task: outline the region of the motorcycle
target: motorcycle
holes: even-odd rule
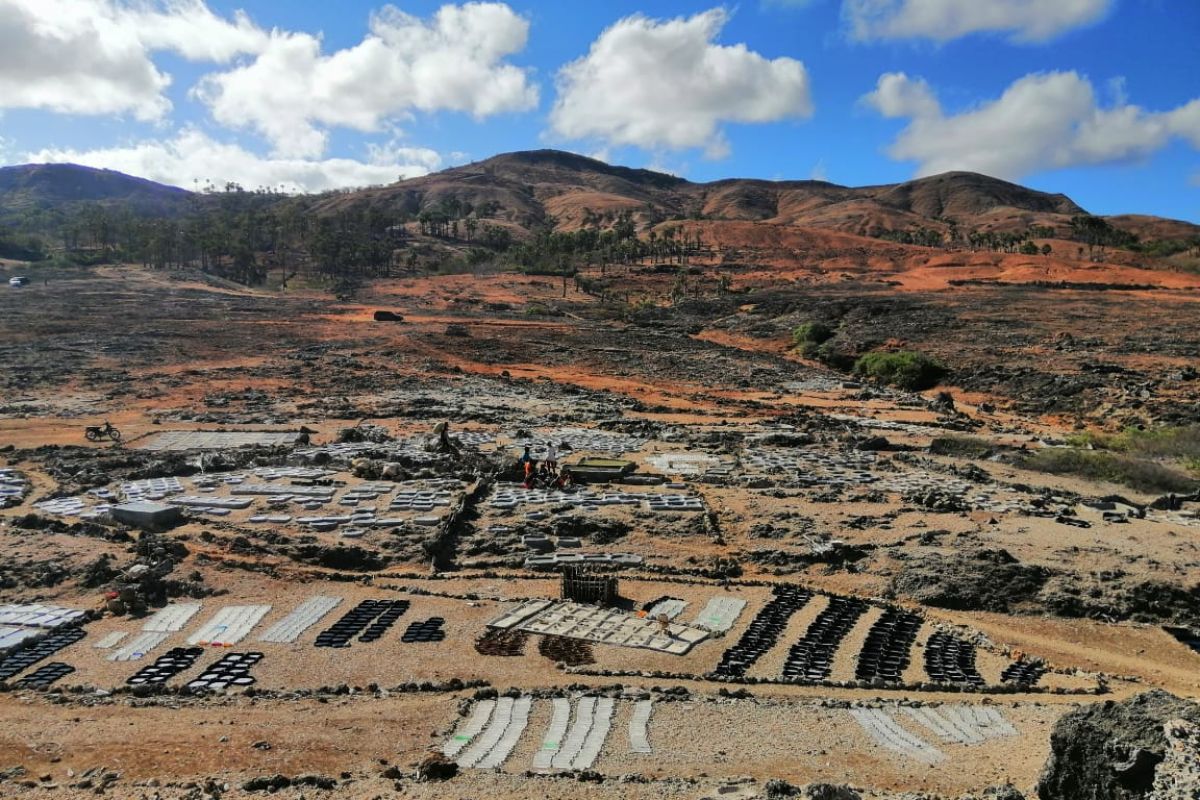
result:
[[[114,442],[121,441],[121,432],[113,426],[110,422],[106,421],[103,426],[88,426],[85,431],[85,435],[88,441],[95,442],[104,439],[110,439]]]

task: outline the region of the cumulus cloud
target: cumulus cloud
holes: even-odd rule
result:
[[[844,0],[843,12],[855,37],[862,40],[923,38],[943,42],[976,33],[1006,33],[1016,42],[1044,42],[1070,30],[1094,23],[1106,16],[1114,0],[943,0]]]
[[[31,108],[78,114],[130,114],[143,121],[160,119],[171,107],[163,93],[171,81],[150,59],[154,51],[171,51],[191,60],[225,61],[265,46],[268,37],[243,14],[237,14],[232,21],[217,16],[200,0],[180,0],[132,5],[112,0],[0,0],[0,108]]]
[[[251,63],[205,77],[193,93],[209,107],[214,118],[223,125],[257,131],[272,144],[276,157],[313,158],[324,152],[330,127],[345,127],[367,132],[380,129],[385,121],[418,111],[456,110],[481,118],[502,112],[530,110],[538,104],[538,90],[527,71],[504,61],[525,47],[529,23],[502,2],[442,6],[428,22],[388,6],[371,17],[368,36],[355,46],[325,55],[319,38],[306,33],[274,32],[260,54]]]
[[[228,62],[238,55],[259,52],[267,45],[268,34],[253,23],[244,11],[236,11],[231,21],[215,15],[202,0],[164,0],[158,6],[143,4],[117,10],[122,24],[136,32],[139,39],[147,49],[173,51],[192,61]]]
[[[911,119],[887,152],[893,159],[917,161],[919,176],[954,170],[975,171],[1012,180],[1040,170],[1116,162],[1143,157],[1163,148],[1172,138],[1183,138],[1200,150],[1200,98],[1170,111],[1154,112],[1122,101],[1110,107],[1099,107],[1092,83],[1074,71],[1027,75],[1011,84],[999,98],[957,115],[946,115],[928,83],[897,72],[880,76],[875,89],[862,100],[885,116]]]
[[[940,105],[930,85],[923,79],[912,79],[904,72],[883,74],[878,80],[875,91],[865,96],[864,100],[887,118],[907,117],[929,117],[941,115]]]
[[[127,146],[92,150],[48,149],[25,154],[24,160],[30,163],[71,163],[114,170],[190,189],[210,182],[219,186],[232,180],[251,190],[263,187],[292,192],[317,192],[333,189],[392,183],[401,178],[423,175],[441,166],[441,159],[436,151],[423,148],[407,148],[389,145],[372,148],[368,162],[339,158],[319,160],[263,158],[235,144],[218,142],[197,129],[188,127],[169,140],[150,140]]]
[[[770,60],[740,44],[727,46],[714,43],[729,17],[720,7],[688,18],[657,20],[638,15],[621,19],[602,33],[585,56],[562,67],[557,75],[558,97],[550,117],[552,132],[566,139],[594,139],[606,146],[631,145],[649,149],[703,148],[709,158],[727,156],[729,148],[720,127],[723,122],[759,123],[812,116],[809,77],[802,62],[784,57]]]

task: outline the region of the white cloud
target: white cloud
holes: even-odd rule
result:
[[[361,131],[377,131],[389,120],[417,111],[454,110],[480,118],[507,111],[523,111],[537,107],[538,91],[526,70],[505,62],[505,58],[525,48],[529,23],[502,2],[442,6],[428,22],[387,6],[371,17],[369,34],[355,46],[324,55],[319,37],[304,33],[275,32],[255,61],[231,70],[205,76],[193,94],[209,106],[214,118],[223,125],[256,130],[272,144],[276,156],[313,158],[324,152],[330,127],[346,127]]]
[[[156,181],[191,189],[209,182],[219,186],[229,181],[237,182],[248,189],[264,187],[293,192],[315,192],[333,189],[392,183],[401,178],[423,175],[440,166],[442,160],[435,151],[422,148],[403,148],[390,145],[371,149],[369,162],[340,158],[316,160],[263,158],[237,145],[218,142],[199,130],[190,128],[180,131],[173,139],[144,141],[130,146],[83,151],[66,149],[49,149],[25,154],[24,160],[30,163],[72,163],[115,170]]]
[[[875,90],[862,99],[887,117],[908,117],[911,121],[887,151],[893,159],[917,161],[919,176],[954,170],[975,171],[1012,180],[1040,170],[1115,162],[1144,157],[1164,147],[1174,137],[1184,138],[1200,150],[1200,98],[1169,112],[1152,112],[1127,103],[1100,108],[1091,82],[1073,71],[1028,75],[1012,83],[999,98],[957,115],[945,115],[928,83],[897,72],[880,76]]]
[[[149,120],[160,118],[171,107],[162,93],[171,80],[153,65],[146,49],[134,31],[121,27],[111,6],[76,0],[0,0],[0,106],[11,108],[38,108],[61,112],[86,114],[133,113],[138,119]]]
[[[685,19],[655,20],[639,15],[623,18],[604,31],[583,57],[562,67],[558,74],[558,98],[550,116],[552,132],[566,139],[596,139],[606,147],[632,145],[648,149],[702,147],[710,158],[727,156],[730,148],[719,126],[725,121],[757,123],[809,117],[812,113],[809,79],[803,63],[791,58],[767,59],[743,45],[723,46],[714,41],[729,18],[719,7]]]
[[[1096,22],[1105,16],[1113,4],[1113,0],[844,0],[843,13],[849,22],[853,36],[861,40],[918,38],[946,41],[977,33],[1006,33],[1016,42],[1044,42],[1070,30]]]
[[[829,178],[825,160],[824,158],[818,160],[811,170],[809,176],[809,180],[828,182]]]
[[[226,62],[241,54],[259,52],[267,45],[268,34],[254,24],[243,11],[236,11],[231,22],[214,14],[202,0],[163,0],[159,6],[138,5],[122,9],[117,16],[123,26],[132,27],[145,47],[151,50],[167,50],[175,52],[192,61]]]
[[[243,14],[237,14],[232,22],[215,16],[201,0],[171,0],[133,5],[113,0],[0,0],[0,108],[32,108],[86,115],[129,113],[141,120],[158,120],[172,107],[163,93],[171,81],[150,59],[154,51],[173,51],[189,59],[226,61],[239,54],[257,50],[266,43],[266,35]]]
[[[863,99],[887,118],[907,117],[927,117],[940,115],[940,105],[932,89],[924,79],[911,79],[906,73],[885,73],[878,80],[876,90]]]

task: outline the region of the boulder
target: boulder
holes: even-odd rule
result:
[[[1154,690],[1121,702],[1109,701],[1085,707],[1068,714],[1058,721],[1051,735],[1051,754],[1039,780],[1038,793],[1042,800],[1128,800],[1153,796],[1158,770],[1174,748],[1167,732],[1169,722],[1174,731],[1200,723],[1200,705],[1181,699],[1161,690]]]

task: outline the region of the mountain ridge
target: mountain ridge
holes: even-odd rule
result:
[[[1036,225],[1061,226],[1087,211],[1064,194],[1044,192],[982,174],[956,171],[890,184],[849,187],[825,181],[730,178],[699,182],[653,170],[616,165],[567,151],[544,149],[499,154],[486,159],[382,186],[318,194],[281,196],[278,202],[295,202],[320,215],[365,206],[407,217],[447,207],[469,208],[499,224],[526,231],[545,226],[566,230],[611,223],[618,215],[627,214],[642,231],[676,220],[740,221],[815,228],[863,236],[923,228],[944,231],[955,225],[964,230],[1024,230]],[[84,201],[127,206],[137,214],[170,216],[183,210],[196,194],[185,189],[114,171],[69,164],[31,164],[0,167],[0,216],[67,207]],[[1183,221],[1133,213],[1105,217],[1134,234],[1165,238],[1200,235],[1200,226]]]
[[[0,167],[0,213],[53,208],[80,202],[131,203],[136,211],[151,212],[169,206],[181,208],[194,193],[185,189],[116,171],[66,163],[47,163]]]

